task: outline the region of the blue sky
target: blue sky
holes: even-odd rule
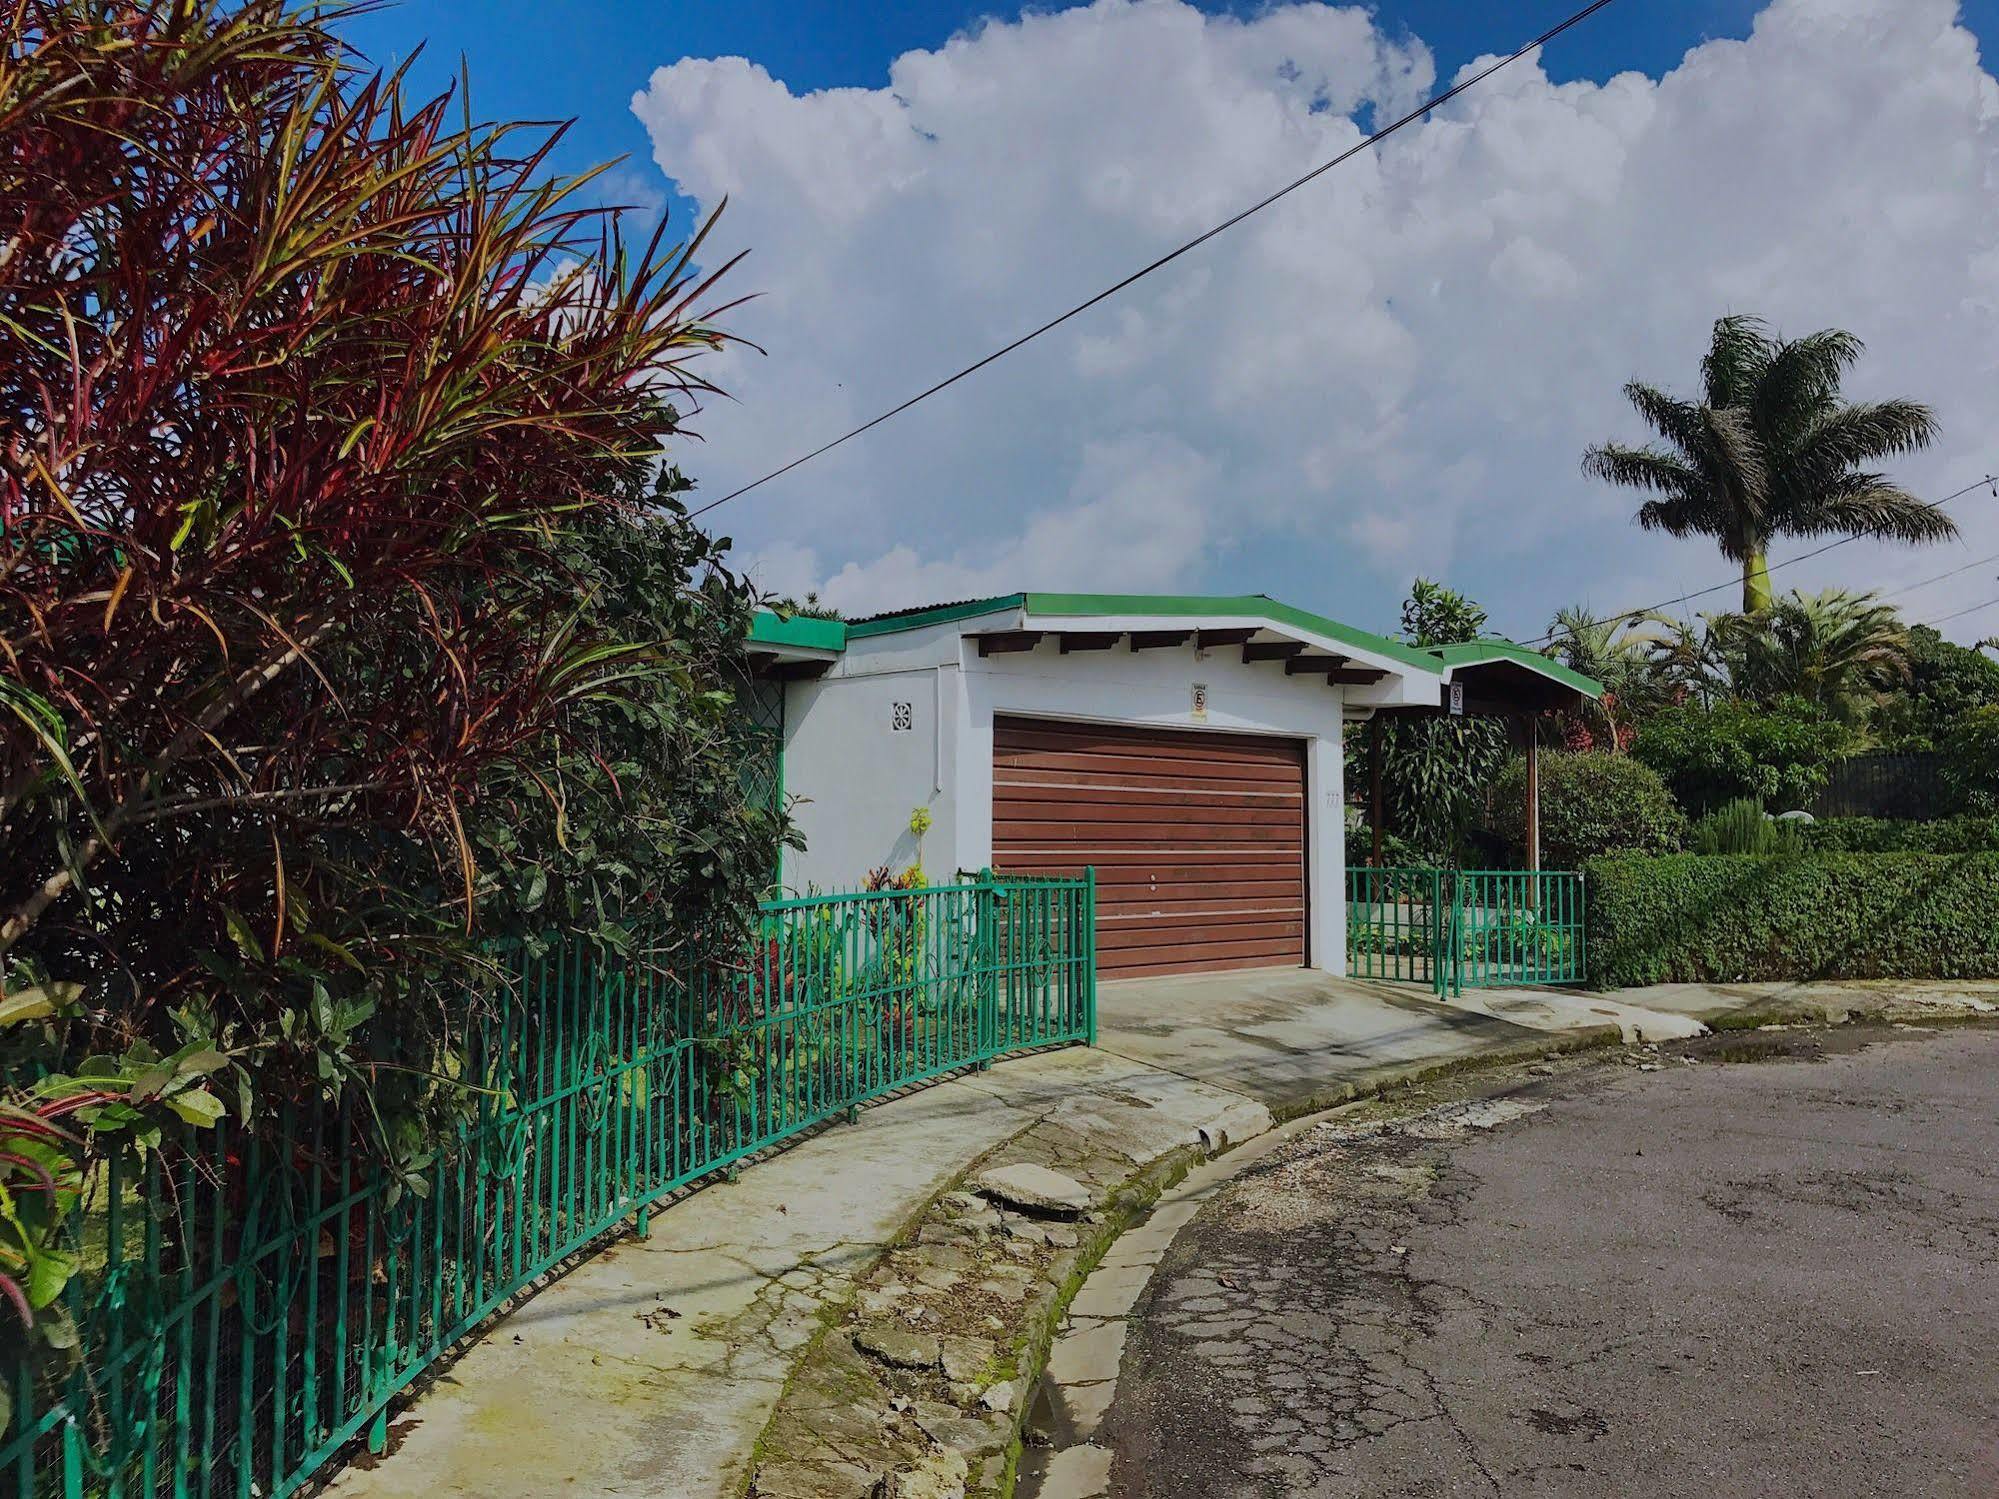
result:
[[[422,44],[418,81],[434,90],[454,83],[461,56],[469,67],[479,112],[490,117],[574,119],[561,164],[571,171],[623,156],[645,163],[649,142],[627,103],[655,66],[684,57],[746,56],[798,91],[885,84],[890,60],[912,49],[933,48],[986,18],[1015,19],[1024,8],[1048,12],[1065,6],[976,5],[940,0],[665,0],[404,0],[350,21],[343,29],[376,63],[393,64]],[[1703,39],[1744,36],[1758,7],[1753,0],[1619,0],[1550,51],[1547,70],[1554,79],[1604,78],[1628,68],[1657,73]],[[1405,0],[1373,7],[1386,28],[1419,36],[1436,51],[1442,73],[1481,54],[1510,51],[1576,6],[1569,0],[1527,4],[1472,0]],[[1263,6],[1201,2],[1200,9],[1217,13],[1251,14]],[[1999,0],[1985,0],[1967,10],[1999,14]]]
[[[1999,466],[1988,432],[1999,380],[1999,97],[1985,41],[1999,38],[1997,0],[1621,0],[1524,66],[1002,365],[724,512],[741,560],[771,589],[819,588],[853,611],[1017,587],[1265,591],[1375,628],[1389,625],[1411,574],[1436,575],[1483,598],[1508,634],[1536,635],[1558,603],[1618,610],[1708,585],[1726,570],[1709,547],[1638,533],[1631,498],[1583,480],[1576,460],[1588,442],[1644,436],[1617,393],[1626,378],[1687,387],[1714,316],[1754,311],[1791,331],[1841,325],[1869,342],[1854,393],[1911,395],[1937,405],[1946,440],[1896,473],[1920,493],[1939,496]],[[576,120],[558,167],[629,158],[604,191],[686,222],[730,197],[716,251],[751,251],[728,290],[759,295],[730,325],[769,354],[724,353],[711,371],[733,398],[704,412],[683,466],[714,496],[885,408],[1353,141],[1378,109],[1405,107],[1478,55],[1508,51],[1571,8],[1571,1],[1392,0],[1366,11],[1166,0],[1027,10],[909,1],[408,0],[345,24],[356,45],[385,66],[427,41],[416,84],[442,88],[467,63],[480,116]],[[1999,500],[1979,493],[1959,505],[1964,543],[1917,553],[1858,543],[1782,575],[1786,584],[1884,589],[1920,619],[1999,596],[1999,565],[1921,581],[1999,550]],[[1945,626],[1967,640],[1999,629],[1996,607]]]

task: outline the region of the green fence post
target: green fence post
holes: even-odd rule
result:
[[[1086,866],[1084,872],[1084,887],[1080,897],[1082,931],[1080,944],[1083,955],[1083,968],[1086,1044],[1093,1047],[1098,1043],[1097,972],[1096,938],[1097,934],[1096,877],[1094,866]]]

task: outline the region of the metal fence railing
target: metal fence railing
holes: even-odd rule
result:
[[[1434,868],[1368,867],[1348,870],[1348,972],[1350,976],[1428,983],[1435,989],[1441,974],[1442,932],[1447,913],[1442,884],[1445,872]]]
[[[0,1365],[13,1408],[0,1459],[17,1499],[86,1496],[287,1496],[321,1473],[351,1441],[383,1450],[389,1402],[480,1323],[578,1250],[680,1187],[883,1094],[1024,1049],[1094,1037],[1094,880],[984,878],[953,886],[767,902],[748,962],[682,982],[580,950],[521,959],[498,1012],[471,1025],[461,1063],[477,1108],[412,1179],[398,1185],[365,1161],[357,1119],[279,1130],[277,1147],[220,1129],[199,1156],[152,1154],[141,1169],[106,1166],[92,1183],[75,1248],[83,1265],[66,1295],[82,1344],[69,1365]]]
[[[1585,972],[1583,875],[1569,871],[1482,871],[1423,868],[1353,868],[1347,872],[1347,967],[1350,976],[1427,983],[1440,998],[1474,988],[1552,985],[1582,982]]]

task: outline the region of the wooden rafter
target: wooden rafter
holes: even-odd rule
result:
[[[1246,664],[1267,661],[1285,660],[1303,654],[1307,648],[1303,642],[1293,641],[1253,642],[1243,645],[1243,660]]]
[[[1033,650],[1043,638],[1043,631],[1005,631],[977,635],[979,654],[983,657],[999,654]]]

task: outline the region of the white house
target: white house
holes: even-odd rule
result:
[[[1596,684],[1507,641],[1423,650],[1264,598],[1020,593],[842,621],[761,615],[751,640],[760,668],[782,683],[783,785],[808,846],[786,854],[781,883],[793,891],[852,889],[870,869],[921,864],[933,882],[987,868],[1029,873],[1095,869],[1099,886],[1099,967],[1106,977],[1295,964],[1340,971],[1346,959],[1344,727],[1389,712],[1542,711],[1597,694]]]

